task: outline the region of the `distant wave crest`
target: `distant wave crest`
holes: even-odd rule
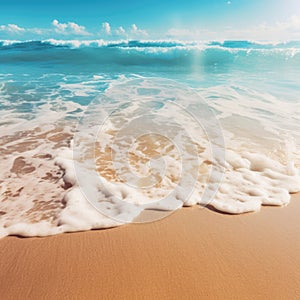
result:
[[[237,62],[241,65],[248,64],[257,64],[263,57],[263,63],[273,63],[274,59],[286,63],[300,59],[300,42],[294,41],[282,43],[264,43],[252,41],[221,41],[199,42],[187,42],[167,40],[146,41],[140,40],[123,40],[115,41],[93,40],[58,40],[51,39],[40,41],[9,41],[11,40],[0,41],[0,63],[23,62],[47,62],[63,64],[105,65],[120,65],[124,66],[133,65],[137,65],[141,66],[146,65],[150,66],[158,64],[161,66],[179,66],[184,68],[198,65],[222,65],[230,63]]]
[[[0,47],[8,49],[13,48],[45,48],[53,46],[60,47],[78,48],[91,47],[97,48],[97,47],[120,48],[172,48],[176,47],[189,48],[201,48],[214,47],[234,49],[279,49],[300,48],[300,41],[276,42],[276,43],[241,40],[210,41],[206,42],[194,41],[189,42],[176,40],[125,40],[109,41],[101,39],[95,40],[67,40],[50,39],[38,41],[30,40],[25,41],[11,40],[0,40]]]

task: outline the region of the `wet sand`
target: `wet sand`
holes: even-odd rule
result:
[[[0,240],[0,299],[205,299],[300,299],[300,194],[294,196],[290,205],[284,208],[264,207],[261,212],[236,216],[221,214],[209,209],[185,208],[160,221],[144,224],[133,224],[111,229],[59,235],[45,238],[30,238],[6,237]]]

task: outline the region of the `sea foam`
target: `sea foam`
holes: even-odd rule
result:
[[[212,207],[221,212],[235,214],[259,211],[262,205],[284,206],[290,202],[290,194],[300,191],[299,155],[292,143],[292,137],[283,142],[281,132],[293,126],[287,120],[283,127],[273,117],[285,119],[290,110],[276,110],[276,98],[240,88],[221,87],[217,88],[192,90],[168,80],[139,78],[131,81],[121,76],[120,81],[115,81],[86,108],[81,107],[85,112],[78,124],[64,120],[63,114],[56,112],[49,116],[48,122],[38,118],[26,121],[21,131],[19,127],[12,127],[1,140],[2,154],[4,158],[1,163],[4,172],[1,181],[1,235],[44,236],[67,232],[111,227],[133,222],[145,210],[162,210],[171,212],[184,206],[198,205]],[[253,105],[247,104],[247,96],[257,101],[255,108],[261,108],[262,116],[252,113]],[[244,100],[232,113],[229,103],[242,95]],[[63,112],[74,110],[73,106],[69,104]],[[257,118],[254,124],[248,121],[250,116]],[[270,118],[264,118],[267,110],[271,113]],[[69,84],[68,88],[77,90],[77,86]],[[203,99],[213,99],[208,106]],[[262,135],[254,135],[258,127]],[[235,123],[237,114],[240,122]],[[285,147],[278,146],[285,141]],[[61,123],[61,127],[51,125]],[[192,114],[188,107],[194,109]],[[239,130],[234,124],[239,124]],[[266,101],[259,101],[260,97]]]

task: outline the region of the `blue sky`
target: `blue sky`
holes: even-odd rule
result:
[[[300,0],[254,0],[250,1],[242,0],[175,0],[171,1],[155,0],[142,0],[138,1],[112,0],[107,1],[97,0],[75,0],[71,1],[57,0],[0,0],[0,39],[45,39],[49,38],[64,39],[161,39],[169,38],[176,39],[256,39],[260,40],[277,39],[300,39]]]

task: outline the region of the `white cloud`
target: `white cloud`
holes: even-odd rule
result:
[[[56,33],[67,35],[69,34],[80,35],[89,35],[91,34],[87,32],[84,26],[79,25],[73,22],[63,23],[61,23],[56,19],[52,21],[52,24]]]
[[[180,28],[182,29],[176,28],[172,28],[167,31],[167,36],[172,37],[178,38],[178,37],[182,38],[183,37],[190,37],[194,36],[194,32],[188,29]]]
[[[135,32],[139,31],[138,30],[137,26],[135,25],[137,24],[132,24],[132,30]]]
[[[26,34],[26,35],[30,34],[39,35],[45,34],[49,34],[53,31],[51,29],[39,28],[23,28],[15,24],[9,24],[7,25],[1,25],[0,27],[0,31],[3,31],[10,34],[20,35],[21,34]]]
[[[194,29],[176,28],[172,28],[167,31],[167,37],[171,38],[175,38],[193,40],[197,40],[197,39],[201,40],[209,38],[210,35],[211,37],[214,33],[204,29]]]
[[[102,22],[102,27],[106,33],[106,34],[110,35],[111,33],[111,28],[109,23],[108,22],[104,22],[103,24]]]
[[[55,19],[55,20],[52,21],[52,25],[55,27],[55,31],[59,33],[65,32],[65,31],[67,28],[67,24],[63,23],[59,23],[59,21]]]
[[[35,34],[36,34],[40,35],[45,33],[49,31],[50,30],[39,28],[33,28],[31,29],[27,29],[27,31],[29,31]]]
[[[266,40],[271,40],[275,41],[280,40],[296,40],[300,39],[300,16],[292,16],[285,21],[277,22],[275,24],[271,24],[263,23],[258,25],[251,28],[237,30],[235,29],[227,30],[225,33],[227,38],[243,39]]]
[[[293,16],[292,16],[285,22],[279,22],[277,23],[277,27],[282,30],[292,30],[292,31],[296,30],[300,30],[300,17],[295,15]]]
[[[214,31],[201,28],[170,28],[163,36],[159,36],[161,39],[166,37],[174,39],[193,40],[212,40],[235,39],[262,40],[260,41],[296,40],[300,40],[300,15],[293,15],[285,20],[281,20],[273,23],[263,23],[243,28],[238,28],[234,27],[230,28],[224,28]],[[31,35],[42,35],[46,37],[53,37],[54,33],[65,35],[79,35],[83,36],[92,35],[91,33],[87,32],[86,28],[73,22],[60,23],[57,19],[52,21],[52,28],[24,28],[14,24],[0,25],[0,32],[10,35],[18,35],[23,34],[29,37]],[[138,28],[137,24],[133,24],[125,30],[123,26],[119,26],[118,28],[112,28],[108,22],[104,22],[102,25],[102,31],[109,35],[137,39],[150,36],[146,30]]]
[[[125,29],[121,26],[119,27],[117,27],[119,28],[115,30],[115,33],[118,35],[125,35],[126,33]]]
[[[27,29],[17,26],[19,25],[13,24],[9,24],[7,25],[1,25],[0,28],[1,31],[5,31],[9,33],[19,34],[25,32],[26,30]]]
[[[88,35],[90,34],[86,31],[84,26],[81,26],[73,22],[70,22],[68,23],[69,27],[74,34],[83,35]]]
[[[277,22],[272,24],[264,23],[254,26],[246,28],[225,28],[221,30],[209,31],[209,30],[193,28],[172,28],[167,31],[166,36],[170,38],[190,40],[214,40],[233,39],[242,40],[246,39],[250,40],[267,41],[290,40],[300,40],[300,16],[292,16],[285,21]]]
[[[147,30],[139,29],[136,24],[132,24],[131,27],[131,33],[136,36],[148,36],[148,32],[146,31]]]

